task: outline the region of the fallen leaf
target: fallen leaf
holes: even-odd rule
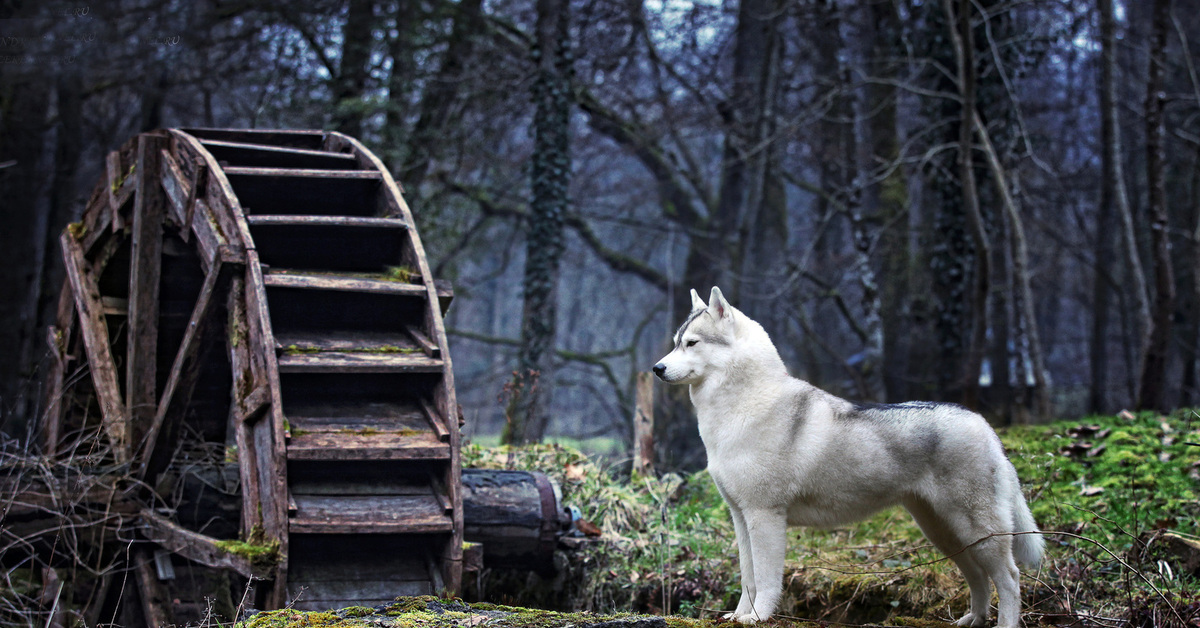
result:
[[[602,535],[602,530],[594,524],[584,519],[580,519],[575,522],[576,528],[586,536],[598,537]]]
[[[586,479],[587,475],[582,465],[569,464],[564,468],[564,478],[571,482],[582,482]]]
[[[1090,486],[1083,486],[1080,492],[1080,495],[1085,496],[1094,496],[1100,494],[1104,492],[1104,488],[1100,487]]]
[[[1059,452],[1061,455],[1069,457],[1080,456],[1088,453],[1092,446],[1090,443],[1082,442],[1076,442],[1060,447]]]
[[[1127,421],[1133,421],[1137,418],[1128,410],[1122,410],[1118,415],[1118,417],[1123,419]]]

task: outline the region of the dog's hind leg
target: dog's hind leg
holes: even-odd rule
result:
[[[990,587],[987,570],[979,564],[970,549],[964,549],[962,542],[953,531],[953,527],[937,514],[935,510],[922,500],[914,499],[905,501],[904,505],[928,539],[957,565],[968,583],[970,594],[970,610],[954,623],[959,626],[978,627],[985,625],[990,616]]]
[[[742,511],[749,540],[755,587],[751,600],[752,608],[749,613],[742,614],[734,619],[744,624],[748,624],[767,619],[774,613],[782,595],[783,570],[786,552],[786,510],[781,509],[747,509]]]
[[[727,500],[731,513],[737,542],[739,566],[742,586],[742,590],[739,602],[735,610],[724,615],[725,620],[732,621],[741,616],[750,614],[753,609],[752,601],[756,593],[754,575],[753,558],[750,543],[750,538],[742,511]]]
[[[1018,628],[1020,621],[1020,609],[1021,605],[1019,579],[1019,572],[1013,556],[1012,547],[1012,535],[1002,535],[987,538],[967,550],[974,559],[989,575],[997,590],[998,606],[997,628]]]

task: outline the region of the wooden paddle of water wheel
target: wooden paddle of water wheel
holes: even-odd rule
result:
[[[108,158],[107,176],[97,187],[82,218],[60,238],[68,275],[51,340],[56,353],[48,384],[42,450],[53,456],[103,455],[96,463],[128,468],[131,492],[163,494],[166,471],[182,435],[225,446],[229,461],[236,460],[241,504],[240,536],[264,556],[189,529],[170,512],[146,506],[138,515],[145,546],[134,554],[140,602],[150,623],[165,623],[173,593],[162,585],[161,549],[208,568],[225,568],[259,580],[257,607],[327,608],[385,603],[398,595],[456,592],[460,584],[463,534],[457,406],[442,317],[451,293],[434,282],[408,206],[382,163],[353,138],[332,132],[171,129],[138,136]],[[158,577],[154,573],[153,547],[161,547]],[[84,363],[89,376],[69,378]]]

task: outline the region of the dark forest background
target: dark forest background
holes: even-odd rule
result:
[[[61,2],[0,1],[0,398],[6,434],[21,440],[36,426],[47,331],[63,279],[56,234],[77,217],[110,152],[136,133],[163,127],[324,128],[356,135],[384,159],[404,187],[436,276],[452,280],[457,295],[447,322],[466,433],[535,441],[549,435],[630,440],[636,376],[659,359],[690,306],[688,291],[719,285],[734,304],[767,327],[794,374],[856,401],[951,400],[979,408],[996,424],[1032,422],[1135,407],[1163,409],[1200,404],[1197,376],[1200,285],[1200,113],[1200,4],[1182,0],[649,0],[261,0]],[[696,466],[702,459],[685,391],[658,388],[659,452],[670,465]]]

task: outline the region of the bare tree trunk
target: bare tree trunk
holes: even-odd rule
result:
[[[753,73],[745,87],[755,90],[753,97],[741,101],[742,107],[732,113],[740,121],[736,147],[741,154],[744,184],[740,207],[732,210],[739,219],[738,240],[733,250],[731,269],[742,285],[734,286],[741,309],[761,323],[770,333],[779,334],[783,318],[775,300],[778,286],[783,277],[787,238],[787,195],[778,172],[780,144],[776,139],[776,110],[778,98],[779,67],[784,42],[777,32],[781,9],[777,1],[749,2],[755,15],[743,16],[750,20],[749,32],[753,34],[747,50],[737,47],[743,53],[763,56],[742,59],[744,69]]]
[[[392,61],[388,81],[388,100],[386,105],[385,149],[387,160],[397,173],[405,158],[403,148],[408,137],[406,117],[411,107],[415,66],[417,25],[426,17],[418,4],[410,6],[402,2],[394,15],[392,29],[388,43],[388,55]]]
[[[13,414],[28,382],[19,357],[27,343],[36,343],[36,294],[38,286],[30,260],[36,253],[36,237],[43,185],[40,173],[45,157],[43,153],[46,111],[49,105],[49,91],[44,81],[20,75],[17,64],[10,66],[0,65],[0,108],[4,113],[0,126],[0,195],[3,200],[3,227],[0,231],[0,354],[9,359],[0,360],[0,425],[8,434],[24,437],[27,417]]]
[[[1115,117],[1115,21],[1113,13],[1113,0],[1098,0],[1098,9],[1100,14],[1101,68],[1100,84],[1102,175],[1096,231],[1095,265],[1093,281],[1092,323],[1089,350],[1091,377],[1089,396],[1089,410],[1094,413],[1105,413],[1111,400],[1108,395],[1109,386],[1108,331],[1110,315],[1110,288],[1112,260],[1115,253],[1115,241],[1112,233],[1117,183],[1114,177],[1114,169],[1120,170],[1119,151],[1113,142],[1120,142]]]
[[[1182,286],[1183,293],[1182,297],[1186,295],[1186,302],[1179,303],[1179,310],[1185,312],[1196,312],[1195,308],[1200,306],[1200,148],[1198,148],[1193,159],[1190,195],[1188,206],[1188,231],[1191,235],[1187,248],[1186,264],[1189,271],[1188,282]],[[1195,405],[1200,398],[1197,382],[1197,370],[1200,365],[1200,321],[1194,316],[1184,318],[1184,327],[1181,331],[1181,340],[1183,355],[1183,374],[1181,382],[1181,397],[1179,403],[1180,407],[1190,407]]]
[[[482,0],[462,0],[454,4],[454,20],[446,50],[436,74],[430,78],[421,100],[419,117],[408,143],[407,156],[400,170],[400,180],[410,190],[416,190],[430,171],[438,142],[449,120],[453,119],[458,91],[474,51],[477,34],[482,28]]]
[[[1029,277],[1028,247],[1019,210],[1011,192],[1006,174],[986,128],[976,115],[973,122],[1003,207],[1010,232],[1012,252],[1014,283],[1017,289],[1014,295],[1017,301],[1016,316],[1023,349],[1019,352],[1022,357],[1027,353],[1032,364],[1034,385],[1032,404],[1035,417],[1048,418],[1051,411],[1045,373],[1045,366]]]
[[[1166,410],[1166,370],[1169,357],[1175,290],[1170,254],[1169,223],[1166,203],[1164,137],[1164,79],[1166,60],[1166,42],[1171,0],[1155,0],[1146,99],[1147,171],[1155,279],[1155,296],[1148,340],[1142,361],[1137,406],[1142,409]]]
[[[972,306],[973,327],[963,375],[963,403],[971,408],[978,408],[980,391],[979,380],[985,351],[991,268],[991,248],[982,218],[974,175],[973,140],[977,116],[975,112],[976,86],[973,30],[971,26],[971,0],[959,0],[957,13],[953,5],[954,0],[942,0],[956,55],[959,90],[962,106],[959,136],[959,169],[965,210],[975,246],[976,260]]]
[[[819,64],[824,70],[820,80],[831,93],[828,118],[821,123],[822,166],[821,183],[824,190],[821,212],[844,213],[849,222],[856,276],[861,290],[862,324],[864,342],[859,363],[854,366],[859,398],[881,402],[886,396],[883,374],[884,331],[881,315],[880,291],[870,259],[873,237],[863,209],[857,128],[857,104],[848,66],[845,60],[845,47],[841,32],[841,17],[838,3],[822,0],[817,3],[818,16],[816,38]]]
[[[569,15],[568,0],[538,0],[535,46],[533,52],[538,74],[532,88],[536,110],[534,116],[534,149],[531,172],[533,197],[527,234],[521,343],[515,380],[515,412],[509,414],[510,423],[503,436],[505,442],[540,442],[546,429],[553,382],[553,366],[556,330],[559,265],[564,247],[564,222],[567,209],[571,162],[569,150],[570,78],[571,66],[568,37]]]
[[[1100,92],[1102,165],[1101,204],[1112,203],[1115,207],[1120,229],[1121,256],[1124,262],[1124,283],[1128,285],[1135,305],[1133,330],[1137,335],[1136,352],[1127,369],[1131,372],[1140,372],[1151,323],[1150,304],[1145,276],[1139,255],[1132,209],[1129,203],[1123,172],[1120,126],[1118,122],[1116,93],[1117,87],[1116,72],[1117,64],[1116,27],[1113,0],[1098,0],[1101,34],[1101,88]]]
[[[342,32],[343,48],[338,77],[335,81],[333,125],[337,131],[358,138],[362,136],[362,123],[364,115],[362,98],[365,92],[370,73],[372,34],[374,15],[374,0],[348,0],[348,13]]]
[[[909,202],[905,172],[900,163],[900,135],[897,123],[897,88],[889,82],[898,79],[898,63],[894,60],[903,54],[900,33],[901,26],[896,4],[891,2],[869,3],[870,20],[874,27],[871,55],[873,59],[871,73],[877,80],[868,85],[866,110],[875,112],[868,122],[873,162],[869,167],[879,170],[883,176],[876,188],[868,190],[868,197],[874,205],[873,218],[879,229],[876,246],[878,261],[877,266],[887,276],[881,283],[879,293],[882,344],[881,367],[885,390],[884,398],[891,400],[909,398],[906,382],[908,356],[902,328],[905,321],[906,302],[911,281],[911,266],[908,236],[908,221],[905,217]]]
[[[49,207],[45,217],[38,221],[36,240],[40,242],[34,263],[36,294],[36,323],[22,350],[21,368],[32,373],[44,349],[43,339],[46,326],[52,324],[56,315],[57,301],[64,275],[58,241],[59,235],[76,216],[75,198],[76,190],[75,180],[83,144],[82,82],[78,72],[67,72],[57,78],[56,85],[58,126],[56,130],[54,172],[49,197]]]
[[[721,170],[720,189],[715,214],[709,222],[713,237],[720,242],[709,265],[724,293],[753,317],[757,309],[742,296],[740,282],[751,229],[757,229],[764,197],[764,176],[769,168],[772,151],[764,143],[772,126],[771,116],[779,42],[776,25],[780,18],[777,0],[744,0],[739,6],[735,38],[731,95],[721,112],[726,124]]]

